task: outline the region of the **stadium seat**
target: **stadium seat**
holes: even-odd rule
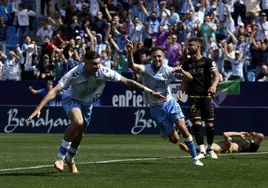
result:
[[[255,73],[251,71],[247,73],[247,77],[249,82],[255,82]]]
[[[12,37],[16,35],[16,27],[14,26],[9,26],[7,30],[7,35],[8,37]]]
[[[9,37],[8,39],[7,48],[16,48],[16,45],[19,44],[19,37],[17,36],[12,36],[14,37]]]

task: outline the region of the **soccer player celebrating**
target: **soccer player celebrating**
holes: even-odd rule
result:
[[[175,144],[178,142],[179,138],[178,134],[175,129],[174,123],[184,137],[184,141],[188,147],[193,160],[193,165],[203,166],[203,164],[197,157],[197,156],[192,136],[191,135],[186,127],[185,123],[184,114],[183,114],[179,104],[173,99],[169,86],[169,84],[174,78],[174,73],[177,72],[181,74],[188,79],[192,79],[192,76],[187,72],[180,68],[182,67],[172,68],[167,66],[162,63],[164,59],[164,54],[163,49],[159,47],[155,47],[151,49],[152,64],[140,65],[134,63],[132,49],[133,51],[133,45],[131,41],[126,46],[128,54],[128,59],[129,67],[134,71],[141,74],[142,83],[146,86],[164,96],[168,99],[164,102],[156,98],[152,98],[150,95],[146,94],[146,100],[150,106],[150,110],[152,117],[160,128],[162,134],[166,138],[168,137],[170,142]]]
[[[87,51],[84,57],[84,62],[71,70],[61,78],[57,85],[51,90],[48,93],[28,119],[29,121],[36,116],[39,117],[41,109],[51,100],[55,98],[60,91],[65,88],[65,90],[62,99],[62,104],[71,122],[64,135],[56,161],[55,160],[54,166],[58,171],[63,171],[64,167],[64,161],[66,162],[70,172],[73,173],[78,173],[78,171],[74,161],[74,157],[78,150],[85,131],[90,122],[93,104],[101,95],[105,86],[105,81],[112,81],[121,83],[131,88],[143,91],[152,97],[161,101],[166,99],[165,97],[138,83],[132,80],[127,79],[114,71],[100,65],[100,56],[94,51]]]
[[[190,118],[194,127],[194,132],[196,141],[199,147],[200,152],[198,156],[199,159],[205,158],[206,155],[214,159],[218,158],[214,151],[212,150],[212,146],[214,138],[214,111],[211,97],[215,94],[217,86],[219,82],[219,74],[215,62],[202,56],[201,54],[202,42],[197,38],[190,38],[188,45],[188,55],[191,57],[185,59],[182,67],[184,70],[189,72],[193,77],[192,81],[183,80],[180,92],[178,98],[180,100],[182,96],[183,90],[186,89],[187,84],[188,96],[188,102],[190,110]],[[204,144],[204,140],[203,129],[202,125],[201,120],[204,120],[206,125],[206,131],[207,141],[208,147],[206,152]],[[213,76],[213,84],[212,80],[211,73]]]

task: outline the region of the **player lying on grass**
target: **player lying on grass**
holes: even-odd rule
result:
[[[116,72],[110,69],[103,67],[100,63],[100,55],[94,51],[87,51],[84,57],[84,62],[71,70],[61,78],[56,86],[51,90],[48,93],[28,119],[29,120],[33,119],[35,116],[39,117],[42,109],[49,101],[53,100],[60,91],[64,89],[62,100],[62,105],[68,116],[71,122],[71,123],[67,128],[64,135],[56,161],[54,162],[54,166],[58,171],[63,171],[64,166],[64,162],[66,162],[70,172],[74,174],[78,172],[74,161],[74,157],[77,153],[85,131],[90,122],[93,105],[93,103],[97,101],[101,95],[104,89],[106,80],[107,81],[119,82],[131,88],[143,91],[153,98],[156,98],[161,101],[167,98],[132,80],[130,80],[120,75]]]
[[[261,143],[264,139],[264,135],[262,133],[248,132],[224,132],[223,135],[225,139],[224,141],[220,141],[213,144],[212,149],[213,147],[214,152],[220,153],[224,153],[243,152],[255,152],[258,150]],[[182,150],[186,152],[190,152],[188,148],[185,144],[181,143],[179,145]],[[241,138],[234,139],[231,137],[236,137],[234,136],[239,137]]]

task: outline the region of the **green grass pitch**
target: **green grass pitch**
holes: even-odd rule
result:
[[[220,155],[218,160],[203,159],[204,167],[199,167],[192,165],[190,158],[187,158],[188,154],[180,151],[179,147],[168,142],[157,135],[85,135],[82,145],[76,160],[79,174],[70,174],[66,167],[63,173],[56,171],[52,166],[58,151],[63,134],[0,134],[0,188],[68,188],[159,188],[268,188],[268,151],[268,141],[265,140],[256,154],[250,155]],[[216,137],[216,141],[222,139],[221,137]],[[15,169],[19,167],[26,167],[22,169]],[[36,167],[31,169],[28,167]]]

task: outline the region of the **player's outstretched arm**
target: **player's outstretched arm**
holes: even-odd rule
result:
[[[124,78],[126,77],[121,76],[120,83],[121,83],[132,89],[133,89],[145,92],[147,94],[152,95],[152,96],[161,100],[164,101],[166,100],[166,97],[163,96],[150,89],[135,81],[130,79]]]
[[[140,73],[141,69],[140,71],[140,66],[134,63],[133,52],[133,44],[134,43],[130,42],[126,45],[126,50],[128,54],[128,64],[129,68],[130,68],[136,73]]]
[[[224,132],[223,135],[226,141],[228,141],[232,140],[233,135],[234,136],[238,136],[242,138],[243,139],[245,139],[250,136],[250,134],[246,132]]]
[[[44,98],[36,108],[34,112],[29,116],[28,120],[30,120],[34,118],[36,115],[39,119],[40,114],[42,113],[40,112],[43,107],[50,101],[56,97],[58,93],[62,90],[62,86],[59,84],[58,84],[51,90],[50,90]]]
[[[28,87],[29,91],[31,91],[32,94],[38,94],[38,91],[32,88],[34,87],[30,86]]]

